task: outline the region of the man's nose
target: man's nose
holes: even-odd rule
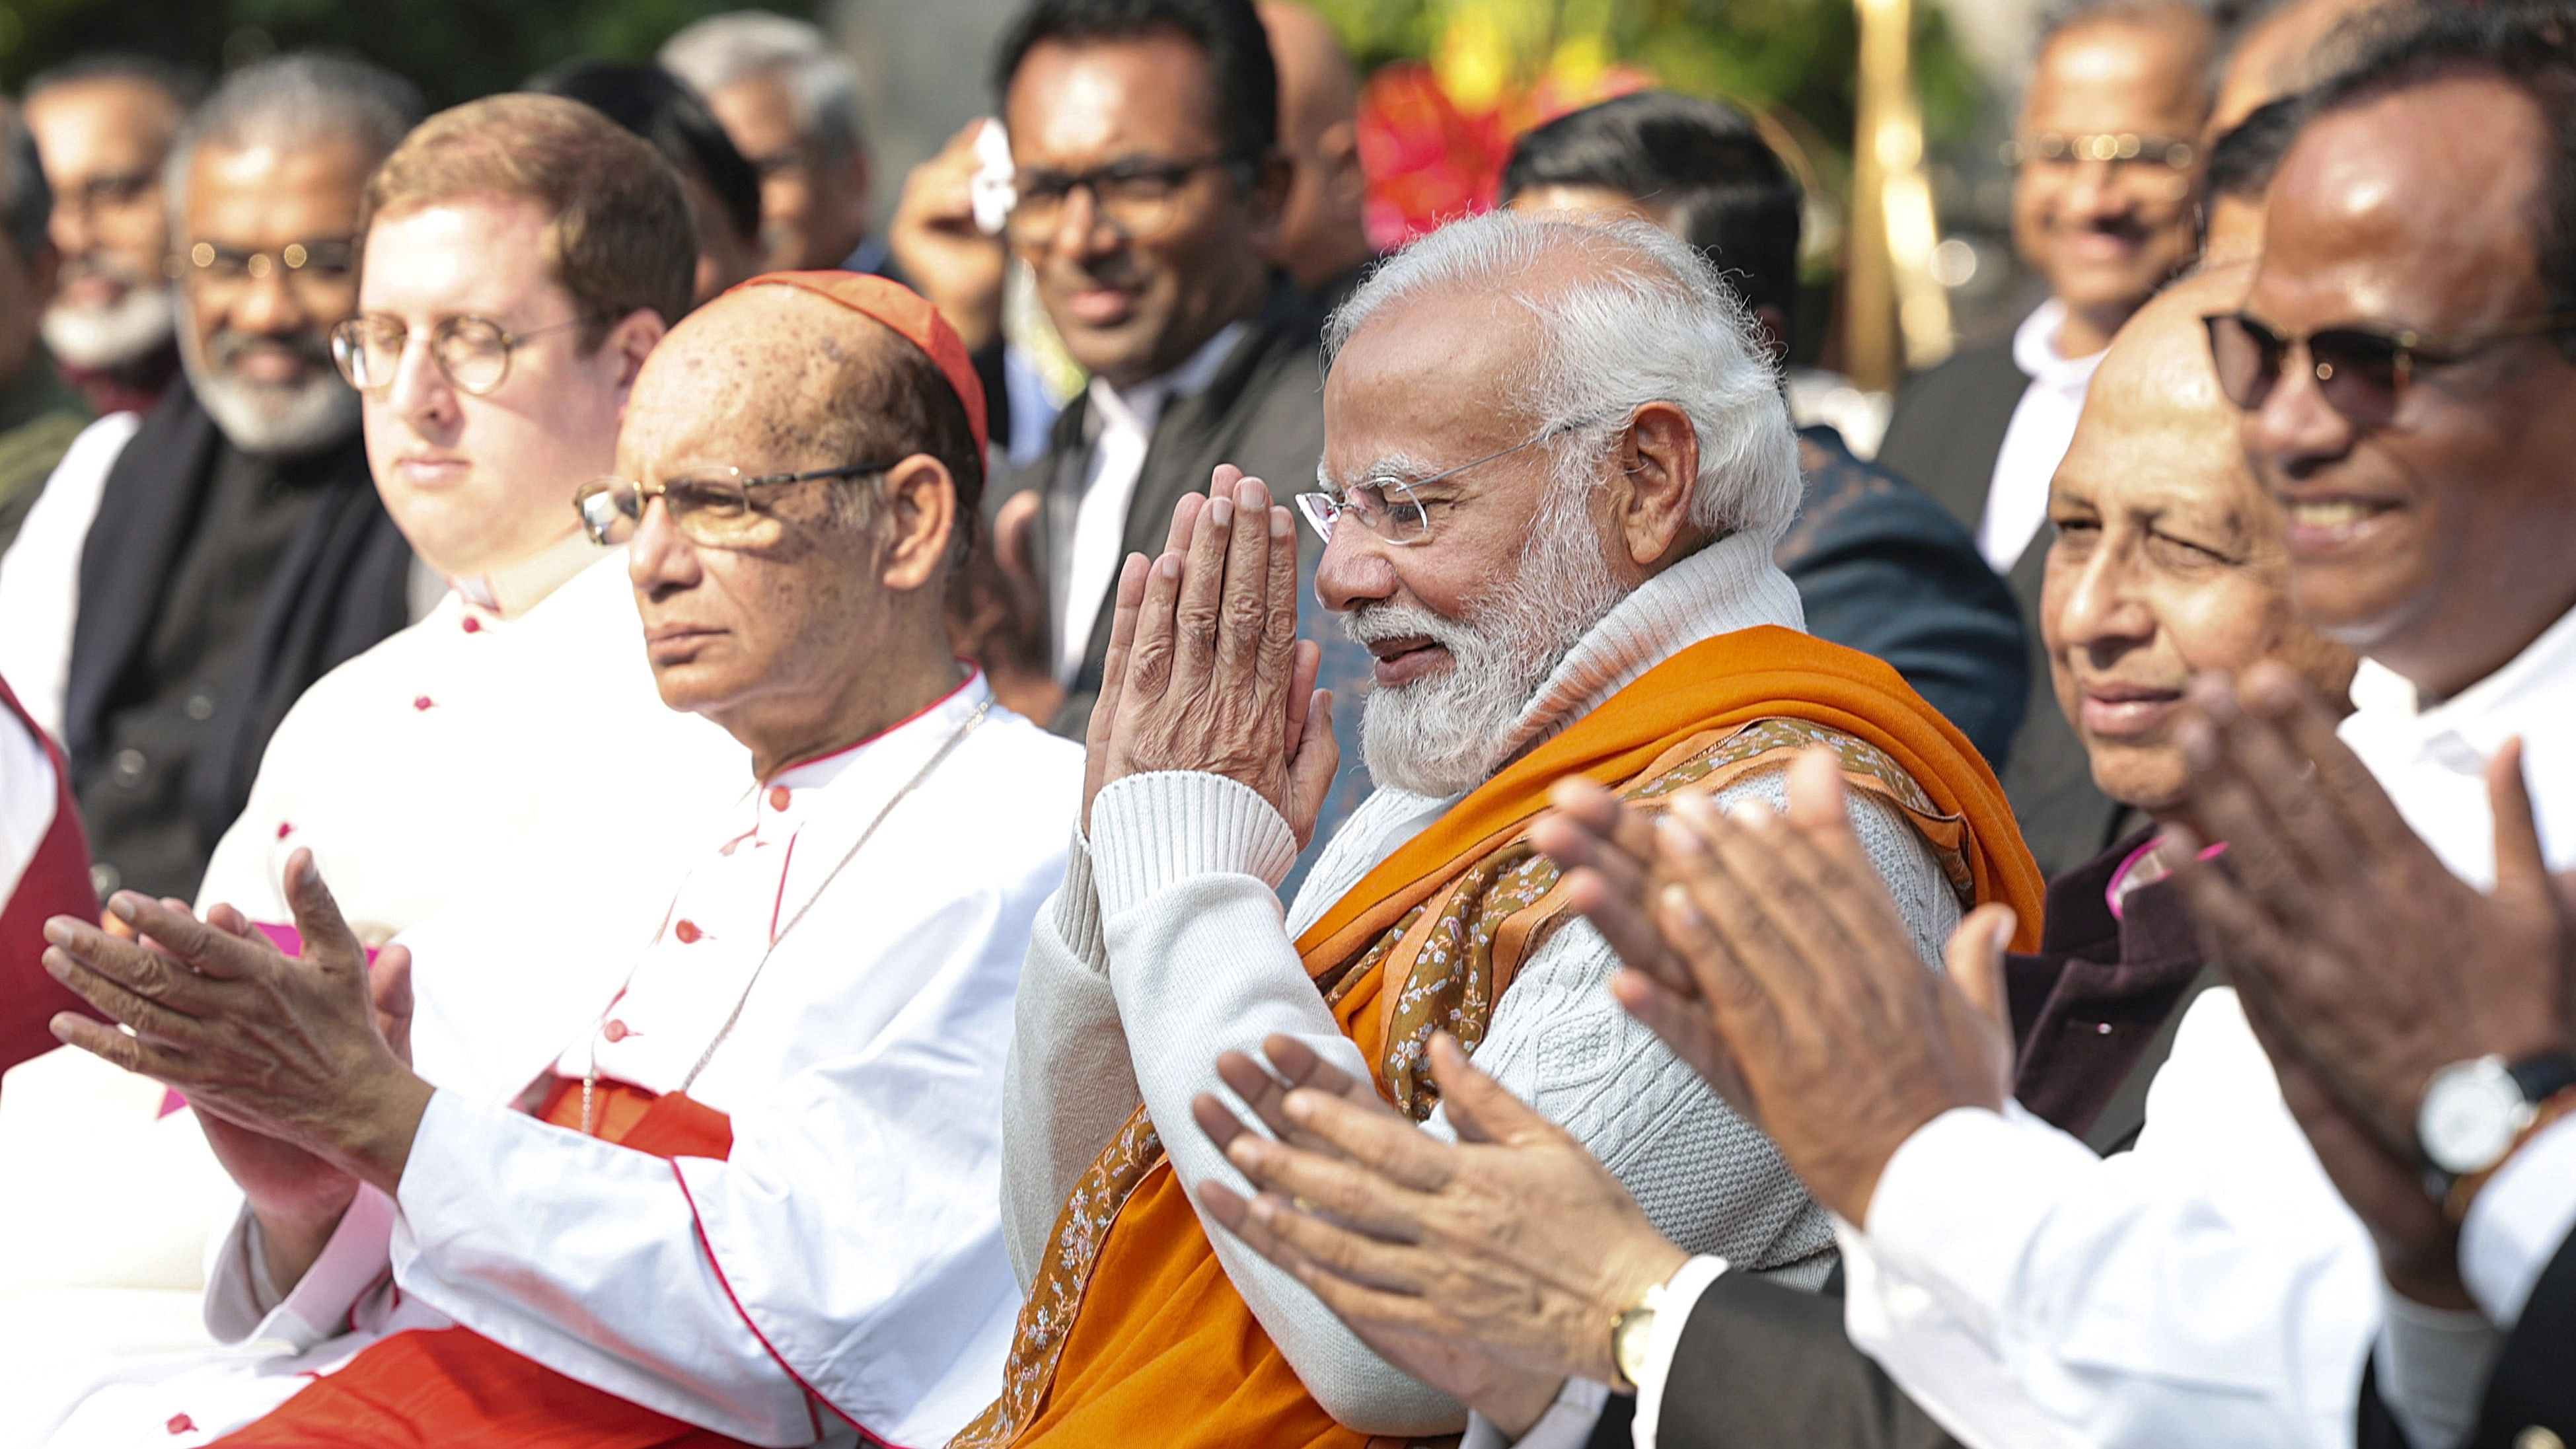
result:
[[[1115,252],[1124,245],[1124,239],[1116,229],[1107,225],[1094,190],[1088,185],[1074,187],[1066,196],[1058,211],[1055,231],[1049,242],[1050,247],[1062,255],[1077,259],[1092,259]]]
[[[271,266],[266,275],[248,278],[230,309],[229,321],[236,329],[271,337],[284,337],[312,331],[315,321],[281,267]]]
[[[641,516],[627,543],[630,581],[637,592],[652,598],[694,585],[701,577],[694,545],[673,525],[665,499],[657,496],[645,500]]]
[[[395,361],[386,401],[398,414],[411,422],[423,432],[454,423],[460,411],[455,389],[438,366],[430,346],[415,345],[407,338]]]
[[[1360,605],[1383,601],[1395,595],[1399,580],[1391,558],[1387,556],[1387,545],[1354,519],[1344,518],[1333,528],[1315,572],[1315,590],[1318,601],[1334,613],[1346,612]]]
[[[2329,403],[2303,346],[2285,360],[2261,406],[2244,416],[2244,440],[2248,452],[2259,465],[2293,475],[2345,455],[2358,440],[2360,430]]]
[[[2155,632],[2155,619],[2132,586],[2135,581],[2129,560],[2112,547],[2100,548],[2075,567],[2075,576],[2059,601],[2055,623],[2060,648],[2081,648],[2097,655],[2116,652],[2147,642]]]
[[[2113,161],[2088,160],[2076,165],[2060,202],[2064,210],[2073,219],[2097,223],[2122,218],[2133,210],[2133,199]]]

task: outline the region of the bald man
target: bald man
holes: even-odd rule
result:
[[[127,893],[108,909],[197,968],[188,974],[87,926],[63,931],[49,965],[74,989],[144,1035],[63,1021],[67,1040],[171,1085],[239,1134],[224,1157],[249,1200],[209,1287],[208,1321],[230,1339],[286,1339],[296,1354],[94,1395],[53,1443],[267,1444],[453,1442],[809,1443],[844,1421],[878,1442],[937,1443],[962,1424],[996,1383],[1019,1294],[999,1235],[999,1103],[1018,972],[1037,905],[1061,878],[1082,756],[1006,710],[948,652],[942,593],[982,483],[984,404],[963,347],[926,302],[881,278],[835,273],[773,274],[691,315],[644,363],[617,446],[620,476],[586,486],[576,507],[596,539],[626,545],[645,651],[665,703],[718,723],[751,753],[753,777],[730,811],[689,828],[649,909],[628,919],[590,918],[576,861],[506,953],[484,927],[424,925],[367,967],[308,855],[290,860],[286,880],[305,954],[285,958],[219,907],[202,922]]]
[[[1291,183],[1279,224],[1276,257],[1299,286],[1329,306],[1347,297],[1363,267],[1375,257],[1363,225],[1367,180],[1360,161],[1356,136],[1359,77],[1349,54],[1329,22],[1311,7],[1288,0],[1269,0],[1257,7],[1278,70],[1279,144],[1291,164]]]

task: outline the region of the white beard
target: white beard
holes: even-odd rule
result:
[[[167,342],[174,334],[176,313],[170,289],[160,285],[130,289],[119,301],[104,306],[76,307],[58,303],[45,313],[41,326],[43,339],[54,355],[76,368],[106,370],[142,358]]]
[[[1417,605],[1390,601],[1356,607],[1342,619],[1346,634],[1360,643],[1419,636],[1441,644],[1451,656],[1449,668],[1407,685],[1371,689],[1363,714],[1363,757],[1375,781],[1433,798],[1461,795],[1484,783],[1514,752],[1511,729],[1573,646],[1626,595],[1626,586],[1617,578],[1584,507],[1590,478],[1571,486],[1552,478],[1549,498],[1514,569],[1499,584],[1471,601],[1460,619],[1450,619]]]
[[[282,385],[250,381],[211,361],[194,325],[178,329],[181,359],[195,395],[230,442],[242,452],[262,456],[298,456],[319,451],[355,434],[361,422],[360,396],[344,382],[323,351],[321,367],[302,382]]]

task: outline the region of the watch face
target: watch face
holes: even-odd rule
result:
[[[2487,1058],[2445,1067],[2430,1082],[2419,1114],[2418,1137],[2425,1155],[2437,1168],[2456,1175],[2482,1171],[2494,1165],[2511,1147],[2526,1107],[2520,1091],[2499,1059]]]

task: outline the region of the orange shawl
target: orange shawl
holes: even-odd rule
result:
[[[1342,1027],[1375,1067],[1380,1091],[1420,1118],[1437,1092],[1411,1080],[1420,1044],[1395,1040],[1399,1000],[1422,993],[1423,909],[1487,863],[1530,855],[1519,839],[1558,778],[1579,774],[1612,787],[1640,786],[1747,726],[1766,720],[1804,722],[1872,748],[1920,788],[1900,791],[1915,822],[1944,831],[1978,902],[2005,900],[2019,913],[2016,947],[2027,950],[2038,938],[2043,884],[1991,770],[1968,742],[1880,661],[1785,628],[1761,626],[1703,640],[1672,657],[1494,777],[1372,870],[1298,940],[1298,950]],[[1313,1399],[1233,1288],[1141,1110],[1074,1190],[1022,1315],[1001,1398],[954,1445],[1045,1444],[1049,1449],[1260,1444],[1275,1449],[1360,1449],[1370,1437],[1336,1424]],[[1555,876],[1535,859],[1495,932],[1492,974],[1467,986],[1470,1048],[1523,951],[1534,950]],[[1488,868],[1475,889],[1507,885]],[[1406,989],[1386,990],[1390,970]]]

